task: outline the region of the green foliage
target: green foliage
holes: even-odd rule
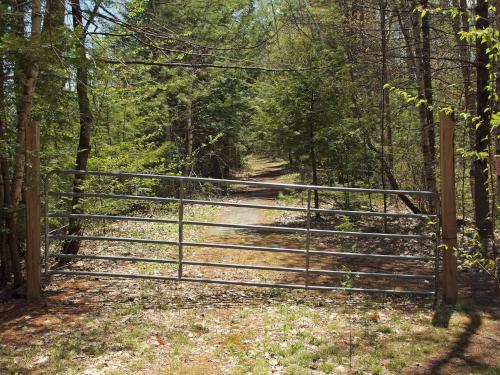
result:
[[[335,229],[341,231],[352,231],[353,229],[353,225],[350,220],[350,218],[349,216],[341,215],[339,217],[340,223],[337,225],[336,225]]]
[[[306,36],[295,30],[288,30],[288,36],[280,38],[280,45],[270,52],[274,61],[287,61],[293,57],[302,61],[309,67],[324,65],[324,69],[263,77],[255,83],[257,94],[252,103],[254,110],[253,120],[255,127],[252,137],[255,147],[274,156],[289,160],[293,167],[301,167],[306,175],[311,171],[311,147],[315,148],[318,169],[324,170],[324,182],[362,181],[366,179],[365,168],[360,168],[366,161],[366,149],[363,142],[364,132],[359,123],[348,118],[347,113],[348,99],[344,83],[347,79],[347,65],[343,62],[344,50],[341,44],[330,46],[329,39],[334,37],[328,33],[317,38],[314,34]],[[336,23],[335,19],[330,18],[330,6],[320,7],[315,8],[322,23]]]
[[[475,234],[471,242],[472,246],[468,249],[458,248],[454,250],[455,255],[460,259],[464,266],[471,268],[477,268],[481,272],[486,274],[496,283],[498,288],[500,288],[500,280],[498,259],[496,258],[491,259],[485,256],[482,246],[477,234]]]

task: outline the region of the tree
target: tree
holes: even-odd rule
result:
[[[492,234],[491,216],[489,200],[489,187],[488,189],[489,177],[488,172],[490,133],[491,132],[489,98],[490,94],[489,85],[489,73],[488,66],[489,60],[487,51],[488,46],[481,36],[476,39],[476,72],[477,80],[476,95],[477,117],[474,148],[475,153],[473,161],[474,179],[474,214],[479,236],[485,252],[487,248],[488,239]],[[476,28],[479,32],[487,29],[489,25],[488,2],[485,0],[478,0],[475,8]]]
[[[14,59],[5,59],[5,51],[2,55],[2,75],[0,81],[2,95],[6,91],[5,68],[7,61],[14,66],[14,83],[16,91],[16,126],[10,130],[5,122],[5,96],[0,103],[3,115],[0,121],[0,137],[3,145],[0,156],[1,180],[0,195],[3,199],[2,205],[5,217],[1,230],[2,236],[0,246],[1,259],[0,285],[8,282],[12,274],[14,279],[14,286],[20,286],[23,282],[17,237],[18,229],[18,216],[25,174],[25,138],[27,133],[33,131],[33,122],[32,115],[33,99],[39,72],[38,56],[42,53],[40,43],[42,27],[41,4],[40,0],[32,0],[31,5],[31,10],[14,2],[8,4],[9,9],[15,10],[16,18],[10,24],[1,19],[3,38],[11,38],[21,45],[21,54],[11,54]],[[6,149],[7,143],[7,134],[11,131],[15,132],[15,140],[11,150]],[[31,18],[29,36],[25,38],[24,18],[30,14]],[[5,33],[10,29],[11,33]]]
[[[93,116],[90,103],[88,90],[89,86],[89,77],[86,42],[88,29],[90,25],[90,21],[84,25],[81,6],[79,0],[70,0],[73,27],[76,39],[76,54],[78,59],[76,66],[76,89],[78,97],[78,103],[80,122],[79,140],[76,155],[75,170],[86,170],[91,149],[91,136],[93,120]],[[72,213],[82,213],[81,198],[78,194],[83,193],[83,183],[85,175],[77,175],[74,176],[73,189],[74,195],[72,201]],[[74,218],[70,218],[68,229],[68,235],[81,235],[83,230],[80,219]],[[80,241],[74,240],[67,240],[63,246],[63,253],[68,254],[77,254],[79,250]],[[99,2],[97,2],[95,11],[97,11]]]

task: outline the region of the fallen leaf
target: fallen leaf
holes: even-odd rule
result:
[[[155,336],[157,340],[160,345],[164,345],[166,344],[165,340],[163,340],[157,333]]]

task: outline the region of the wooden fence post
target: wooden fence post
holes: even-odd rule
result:
[[[455,191],[455,170],[454,147],[454,133],[455,121],[453,115],[440,112],[440,190],[441,212],[441,220],[443,248],[443,300],[447,303],[456,303],[458,297],[457,276],[457,261],[454,251],[457,246],[456,196]]]
[[[41,253],[40,230],[40,161],[39,157],[40,145],[40,130],[38,122],[33,121],[26,130],[26,184],[27,188],[25,192],[26,208],[26,263],[27,285],[27,299],[33,301],[38,300],[41,296]]]

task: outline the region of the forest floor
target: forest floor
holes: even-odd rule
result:
[[[7,300],[0,304],[0,373],[67,374],[397,374],[500,374],[500,300],[463,285],[461,300],[455,307],[433,305],[433,299],[359,295],[328,292],[311,292],[204,284],[81,277],[54,276],[45,281],[43,302],[30,305],[21,300]],[[198,227],[186,227],[186,241],[249,244],[260,246],[302,247],[304,240],[301,236],[230,228],[210,227],[202,230]],[[192,205],[186,212],[187,219],[246,224],[304,226],[304,216],[246,208],[227,207],[218,209]],[[242,263],[302,267],[305,259],[299,255],[200,248],[185,248],[185,259],[215,262]],[[313,239],[312,248],[403,254],[432,254],[432,247],[420,246],[411,241],[389,242],[323,237]],[[304,279],[292,273],[185,266],[186,276],[300,284]],[[316,268],[372,271],[432,273],[431,266],[423,263],[417,271],[414,264],[333,260],[312,256],[310,264]],[[147,256],[158,254],[175,258],[177,248],[132,244],[88,242],[82,249],[82,253],[95,254]],[[168,238],[176,239],[176,228],[171,225],[128,222],[92,229],[97,234]],[[303,197],[273,190],[241,187],[227,192],[227,200],[256,204],[303,204]],[[174,275],[177,271],[174,266],[118,262],[112,267],[102,261],[79,261],[67,267],[71,269]],[[288,173],[283,163],[254,159],[238,178],[277,182],[295,182],[298,176]],[[328,228],[373,230],[381,222],[351,221],[341,218],[321,217],[313,222],[315,228]],[[430,290],[433,285],[356,279],[347,281],[355,286]],[[310,281],[318,285],[339,285],[346,280],[317,276]],[[411,225],[396,221],[389,226],[393,230],[425,230],[425,226]],[[470,285],[470,278],[461,273],[462,282]]]

